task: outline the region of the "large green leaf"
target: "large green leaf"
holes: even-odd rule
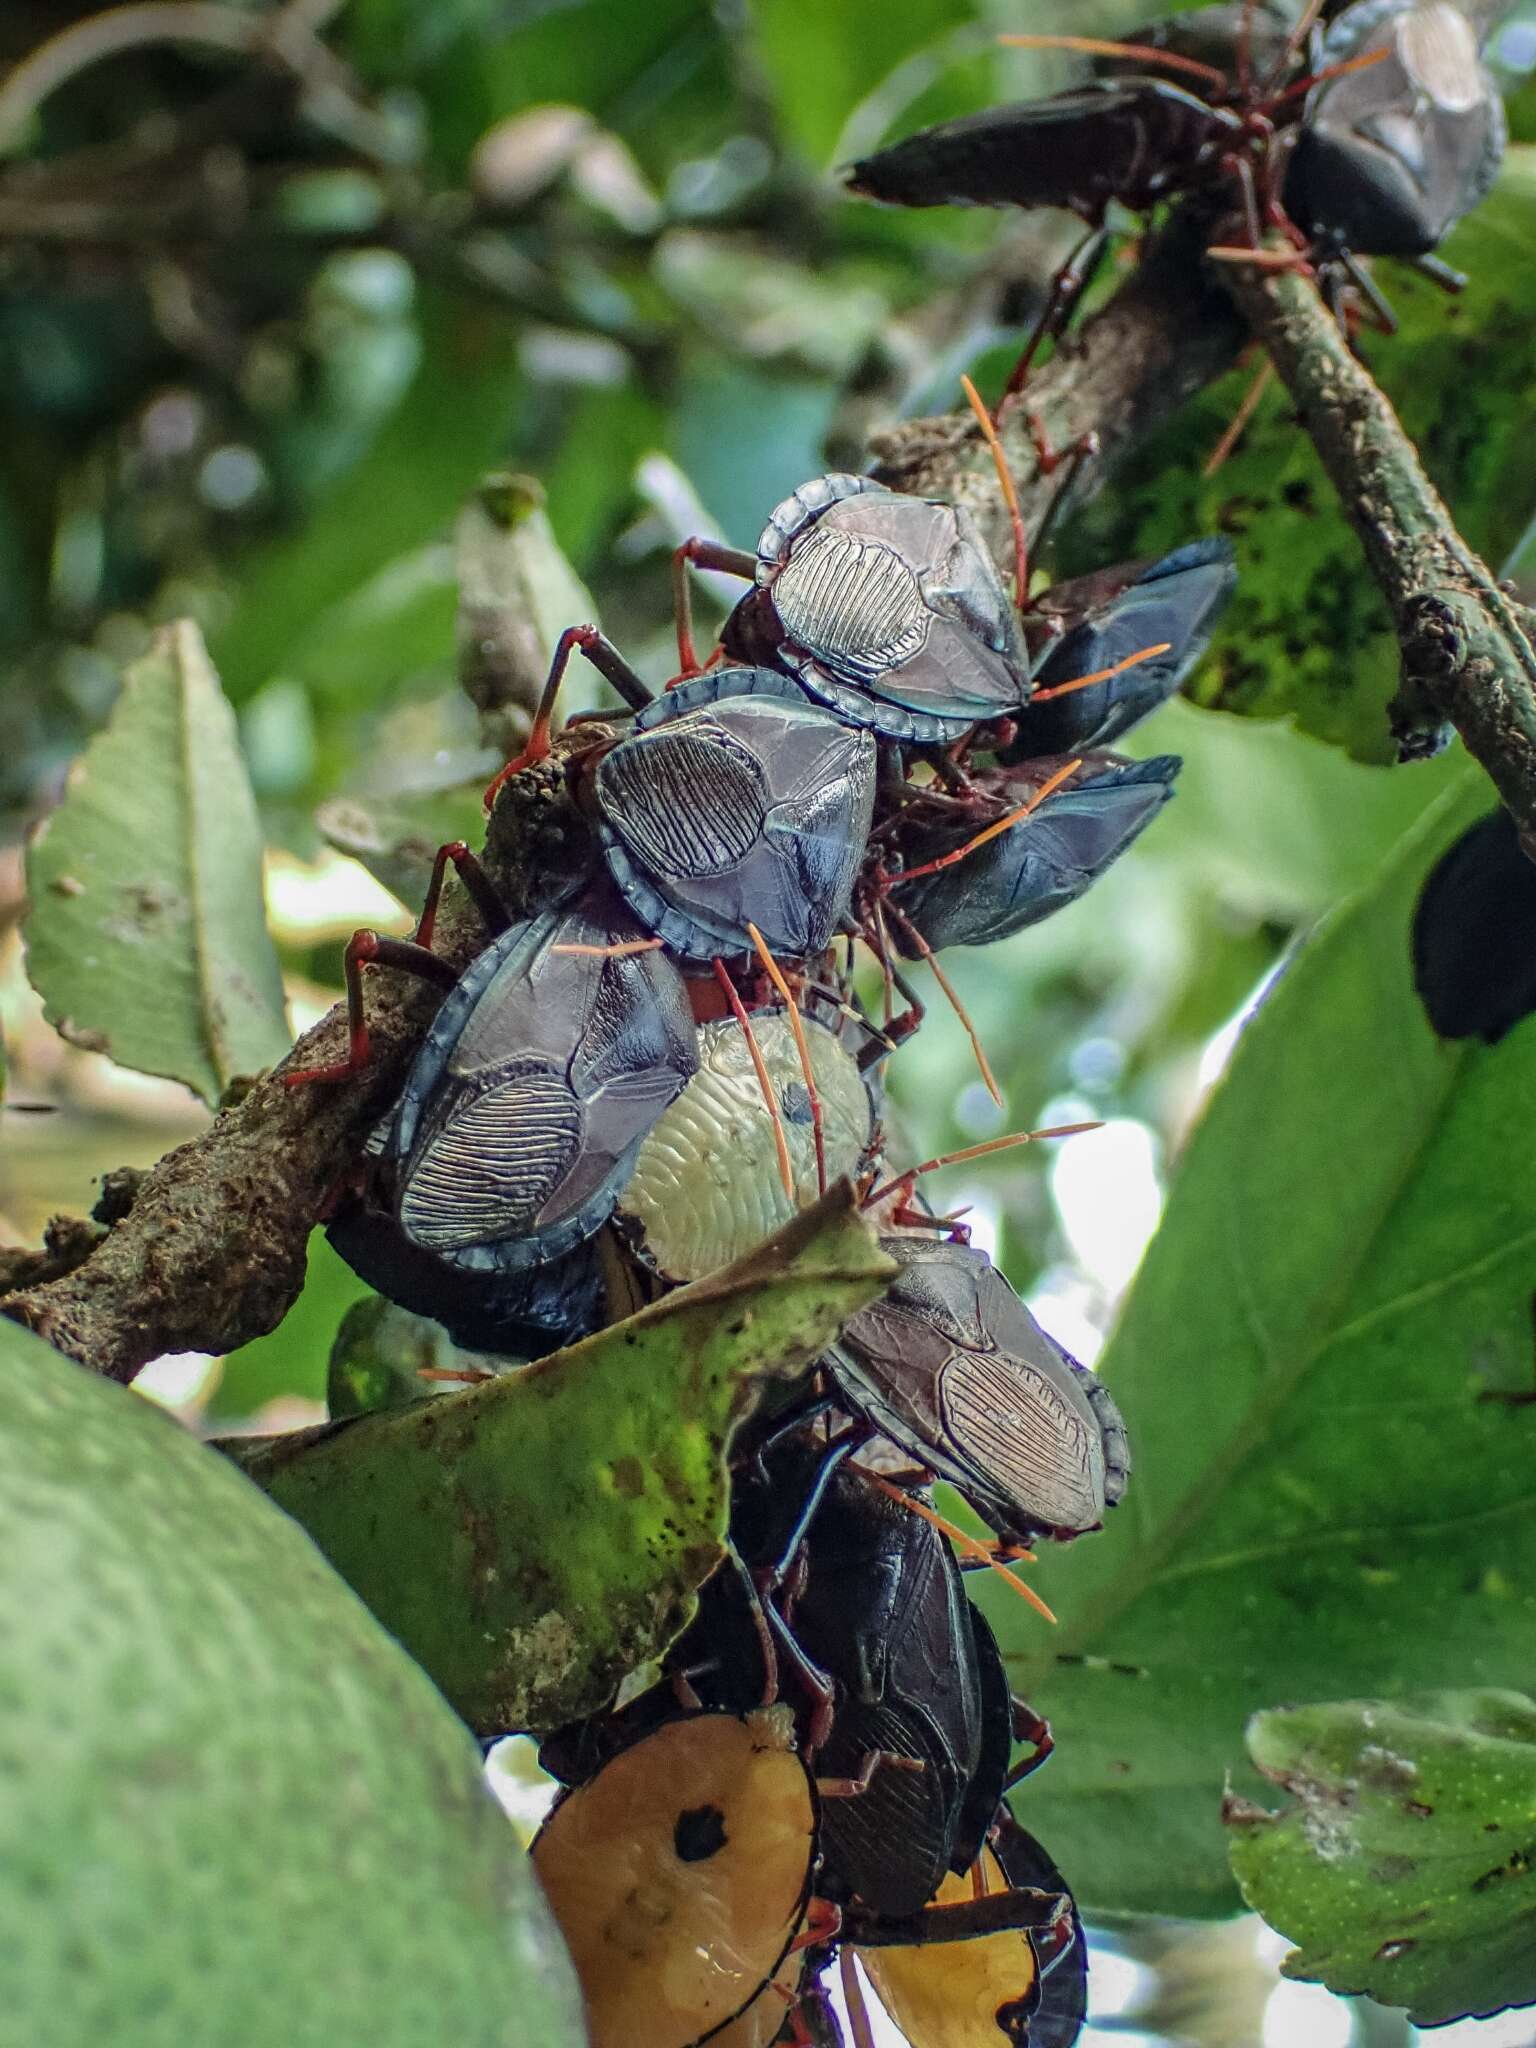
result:
[[[1097,567],[1109,558],[1157,554],[1204,531],[1228,532],[1237,545],[1240,581],[1213,648],[1189,687],[1197,701],[1252,716],[1293,718],[1302,728],[1370,762],[1393,758],[1384,709],[1397,686],[1398,658],[1385,607],[1319,461],[1280,392],[1273,388],[1236,452],[1210,480],[1199,474],[1258,367],[1253,363],[1214,386],[1142,447],[1075,527],[1064,569]],[[1443,253],[1472,279],[1464,296],[1455,301],[1399,265],[1382,265],[1381,276],[1401,320],[1400,334],[1364,343],[1371,364],[1472,547],[1498,565],[1516,544],[1536,503],[1525,428],[1536,402],[1536,358],[1529,347],[1536,302],[1536,148],[1513,149],[1495,194],[1451,236]]]
[[[250,1448],[230,1445],[251,1475],[305,1526],[342,1575],[421,1662],[464,1717],[483,1731],[547,1727],[598,1708],[625,1676],[687,1625],[695,1589],[720,1558],[726,1511],[725,1445],[761,1377],[804,1368],[856,1309],[879,1294],[893,1270],[843,1187],[735,1265],[524,1371],[405,1411],[386,1412]]]
[[[572,1973],[513,1830],[487,1793],[475,1745],[432,1686],[331,1571],[299,1529],[226,1464],[140,1397],[83,1370],[14,1324],[0,1319],[0,1624],[6,1644],[6,1709],[0,1725],[0,2034],[28,2048],[164,2048],[168,2042],[216,2041],[223,2048],[324,2048],[354,2040],[377,2047],[576,2048],[584,2039]]]
[[[1493,1049],[1437,1041],[1411,989],[1407,933],[1417,890],[1432,859],[1487,803],[1486,783],[1468,773],[1366,889],[1316,932],[1252,1018],[1178,1170],[1164,1220],[1101,1364],[1129,1424],[1137,1472],[1106,1530],[1045,1558],[1038,1581],[1063,1623],[1053,1639],[989,1595],[1019,1680],[1057,1724],[1061,1750],[1024,1801],[1027,1820],[1052,1842],[1090,1907],[1208,1914],[1236,1906],[1218,1818],[1218,1792],[1246,1716],[1278,1699],[1403,1693],[1454,1672],[1470,1684],[1519,1684],[1536,1658],[1536,1524],[1529,1513],[1536,1409],[1496,1398],[1532,1388],[1530,1301],[1536,1238],[1536,1023],[1527,1021]]]
[[[1402,2006],[1420,2027],[1536,2003],[1536,1704],[1520,1692],[1488,1691],[1429,1694],[1402,1701],[1350,1701],[1264,1712],[1249,1725],[1248,1747],[1256,1766],[1294,1801],[1274,1815],[1235,1801],[1228,1812],[1231,1862],[1248,1902],[1299,1945],[1282,1964],[1285,1975]]]
[[[277,959],[264,922],[260,830],[231,715],[195,624],[184,620],[162,631],[151,653],[129,667],[110,723],[85,752],[61,807],[49,818],[28,853],[27,878],[31,907],[26,924],[28,972],[60,1032],[134,1069],[179,1079],[212,1104],[235,1076],[253,1073],[281,1057],[290,1044]]]

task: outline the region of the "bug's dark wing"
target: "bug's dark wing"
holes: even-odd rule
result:
[[[600,1321],[600,1276],[591,1244],[581,1246],[554,1263],[528,1271],[479,1274],[465,1271],[411,1242],[393,1216],[357,1203],[342,1209],[326,1228],[330,1244],[364,1281],[401,1307],[441,1323],[461,1348],[533,1360],[589,1333]]]
[[[998,1813],[1011,1760],[1012,1742],[1012,1704],[1010,1684],[997,1641],[981,1611],[967,1600],[964,1608],[972,1653],[970,1664],[975,1686],[978,1738],[974,1763],[951,1842],[951,1869],[962,1875],[975,1861]]]
[[[1180,757],[1164,756],[1118,767],[1048,797],[1038,810],[954,865],[892,888],[894,902],[931,948],[989,943],[1029,927],[1078,899],[1132,843],[1171,797]],[[965,841],[966,833],[951,831],[930,847],[921,843],[906,850],[914,865]],[[893,935],[899,947],[903,938],[898,924]]]
[[[1037,1839],[1015,1821],[1010,1811],[1004,1806],[992,1847],[1010,1885],[1065,1895],[1070,1902],[1070,1940],[1052,1954],[1041,1955],[1036,1937],[1029,1936],[1042,1970],[1028,2024],[1029,2048],[1074,2048],[1085,2022],[1087,2006],[1088,1945],[1080,1914],[1063,1876]]]
[[[1436,1033],[1447,1039],[1478,1037],[1495,1044],[1536,1008],[1536,865],[1523,853],[1515,825],[1502,807],[1471,826],[1438,861],[1424,884],[1414,916],[1411,941],[1415,985]]]
[[[1190,543],[1140,571],[1131,582],[1099,599],[1091,578],[1082,593],[1090,608],[1047,652],[1034,678],[1039,693],[1116,664],[1142,648],[1168,643],[1168,653],[1148,659],[1110,679],[1027,707],[1018,715],[1019,733],[1006,758],[1012,761],[1106,745],[1172,695],[1203,655],[1238,579],[1232,545],[1221,536]]]
[[[1389,54],[1364,69],[1323,81],[1311,95],[1285,190],[1286,206],[1311,233],[1333,235],[1361,254],[1414,256],[1432,251],[1453,224],[1482,200],[1496,176],[1507,136],[1503,108],[1496,84],[1480,60],[1476,29],[1456,0],[1359,0],[1332,24],[1323,53],[1328,65],[1383,49]]]
[[[872,1751],[922,1762],[921,1772],[880,1765],[863,1793],[823,1801],[821,1839],[826,1866],[879,1913],[900,1914],[917,1911],[932,1896],[949,1864],[951,1839],[960,1798],[959,1783],[942,1733],[919,1705],[889,1697],[875,1707],[852,1701],[839,1711],[831,1736],[818,1757],[818,1776],[857,1776]]]
[[[1209,134],[1216,116],[1196,97],[1161,80],[1100,80],[1042,100],[1011,103],[925,129],[848,167],[843,176],[851,191],[887,203],[919,207],[939,204],[1059,206],[1096,219],[1110,197],[1136,204],[1154,195],[1169,180],[1174,160]]]
[[[820,734],[806,732],[803,719],[796,721],[797,746],[784,745],[778,760],[787,780],[794,773],[794,792],[772,809],[765,823],[764,850],[778,856],[772,875],[761,860],[757,909],[749,911],[772,950],[803,956],[823,951],[848,913],[853,889],[866,850],[873,814],[876,780],[876,746],[870,732],[852,729],[824,713]]]

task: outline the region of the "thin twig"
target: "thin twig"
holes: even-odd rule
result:
[[[1387,398],[1354,354],[1311,283],[1297,275],[1239,268],[1224,273],[1224,281],[1274,363],[1364,546],[1369,567],[1387,602],[1401,649],[1400,689],[1391,711],[1394,732],[1405,755],[1423,752],[1442,720],[1451,722],[1489,775],[1530,848],[1536,851],[1536,645],[1532,615],[1508,594],[1459,533]]]

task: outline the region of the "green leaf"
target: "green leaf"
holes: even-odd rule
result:
[[[352,1305],[371,1297],[371,1291],[331,1247],[322,1230],[310,1233],[304,1287],[277,1328],[226,1355],[210,1405],[211,1426],[222,1428],[256,1414],[270,1402],[289,1397],[321,1402],[326,1395],[326,1360],[339,1325]]]
[[[426,1404],[255,1446],[226,1446],[302,1525],[384,1624],[419,1659],[458,1711],[482,1732],[546,1728],[599,1708],[629,1671],[662,1649],[688,1621],[696,1588],[720,1558],[726,1511],[725,1448],[761,1377],[800,1370],[830,1342],[850,1314],[879,1294],[893,1271],[843,1186],[735,1265],[524,1371]]]
[[[468,1381],[491,1373],[517,1371],[523,1362],[498,1355],[470,1353],[455,1346],[440,1323],[404,1309],[374,1293],[349,1308],[332,1343],[327,1370],[327,1407],[332,1420],[413,1404],[461,1389]],[[450,1373],[466,1369],[465,1378],[457,1382],[422,1377],[425,1372]]]
[[[5,1925],[4,2033],[29,2048],[163,2048],[168,2041],[217,2041],[221,2048],[317,2048],[364,2039],[373,2047],[578,2048],[585,2039],[571,1970],[513,1829],[488,1794],[475,1745],[426,1678],[338,1579],[299,1530],[229,1466],[141,1398],[87,1372],[0,1318],[0,1625],[6,1644],[6,1708],[0,1738],[0,1920]]]
[[[107,1053],[123,1066],[180,1080],[212,1104],[235,1077],[254,1073],[280,1059],[290,1043],[276,954],[264,924],[259,826],[231,714],[195,624],[183,621],[161,631],[150,654],[128,668],[112,718],[74,771],[64,803],[46,822],[28,853],[27,970],[62,1036]]]
[[[1062,573],[1101,566],[1105,560],[1161,553],[1202,532],[1226,532],[1237,544],[1240,581],[1212,649],[1188,687],[1195,701],[1247,716],[1294,719],[1303,729],[1369,762],[1394,758],[1385,709],[1397,687],[1399,656],[1385,607],[1320,463],[1279,389],[1273,386],[1233,457],[1209,480],[1199,474],[1257,371],[1251,363],[1212,387],[1137,451],[1108,491],[1075,523]],[[1499,565],[1519,540],[1536,501],[1524,442],[1536,395],[1536,366],[1528,344],[1536,314],[1536,267],[1528,258],[1536,230],[1536,148],[1512,148],[1498,189],[1451,237],[1441,253],[1470,276],[1467,292],[1455,301],[1399,264],[1377,266],[1401,323],[1397,336],[1368,338],[1364,352],[1470,545]]]
[[[1027,1823],[1060,1850],[1086,1906],[1099,1910],[1223,1913],[1235,1906],[1215,1798],[1246,1716],[1278,1698],[1401,1694],[1450,1669],[1483,1686],[1521,1683],[1536,1660],[1536,1522],[1530,1513],[1536,1408],[1510,1398],[1532,1391],[1531,1269],[1536,1240],[1536,1157],[1526,1140],[1536,1106],[1536,1023],[1528,1020],[1494,1048],[1440,1042],[1411,988],[1408,932],[1427,867],[1488,802],[1486,782],[1468,771],[1366,889],[1318,929],[1252,1017],[1176,1173],[1165,1217],[1100,1365],[1127,1418],[1136,1467],[1126,1499],[1099,1533],[1043,1558],[1036,1580],[1063,1623],[1053,1636],[989,1595],[1017,1680],[1059,1729],[1059,1754],[1027,1796]]]
[[[1424,2028],[1536,2002],[1536,1703],[1510,1690],[1428,1693],[1400,1701],[1349,1701],[1263,1712],[1250,1722],[1246,1737],[1253,1762],[1295,1802],[1273,1815],[1236,1803],[1227,1814],[1231,1864],[1248,1902],[1298,1945],[1281,1966],[1285,1975],[1408,2008],[1411,2021]]]

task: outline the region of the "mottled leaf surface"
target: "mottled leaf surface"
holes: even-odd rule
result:
[[[760,1377],[800,1370],[824,1348],[851,1314],[882,1291],[893,1270],[843,1188],[733,1266],[526,1370],[413,1409],[390,1411],[235,1452],[250,1474],[312,1534],[328,1558],[472,1724],[484,1732],[547,1727],[599,1708],[625,1674],[662,1648],[690,1619],[695,1589],[720,1558],[726,1511],[725,1446]]]
[[[74,770],[63,805],[49,817],[28,853],[27,878],[31,907],[25,926],[29,975],[61,1033],[133,1069],[177,1079],[213,1104],[231,1080],[273,1064],[289,1046],[278,963],[263,917],[261,834],[230,711],[195,625],[184,620],[162,630],[151,652],[128,669],[112,718]]]
[[[1486,783],[1467,772],[1369,886],[1315,932],[1256,1011],[1176,1171],[1166,1213],[1100,1366],[1129,1424],[1136,1473],[1105,1531],[1046,1555],[1034,1579],[1063,1622],[1056,1634],[988,1588],[979,1595],[1004,1633],[1016,1684],[1057,1724],[1058,1754],[1022,1796],[1021,1818],[1058,1850],[1085,1907],[1200,1914],[1235,1908],[1217,1794],[1248,1715],[1280,1699],[1398,1695],[1450,1671],[1479,1686],[1525,1683],[1536,1656],[1536,1415],[1530,1294],[1536,1247],[1536,1025],[1527,1019],[1494,1049],[1437,1040],[1411,987],[1408,928],[1422,878],[1447,843],[1486,806]]]
[[[1385,606],[1320,462],[1276,383],[1233,456],[1209,479],[1200,474],[1260,365],[1253,361],[1205,392],[1144,446],[1075,526],[1063,574],[1120,557],[1156,556],[1202,532],[1226,532],[1237,546],[1240,582],[1210,651],[1188,686],[1196,701],[1246,716],[1287,719],[1365,761],[1393,759],[1385,709],[1397,686],[1398,654]],[[1536,148],[1512,148],[1500,186],[1449,238],[1441,254],[1470,277],[1466,293],[1454,300],[1398,263],[1375,266],[1402,323],[1397,337],[1366,337],[1362,350],[1471,545],[1497,566],[1514,550],[1536,505],[1525,432],[1536,400],[1536,363],[1528,342],[1536,316]]]
[[[1297,1945],[1281,1966],[1286,1975],[1406,2008],[1415,2025],[1429,2026],[1536,2002],[1536,1703],[1512,1691],[1464,1691],[1385,1701],[1346,1701],[1263,1712],[1246,1731],[1250,1756],[1263,1775],[1291,1796],[1275,1815],[1237,1804],[1228,1813],[1231,1864],[1248,1902]]]

